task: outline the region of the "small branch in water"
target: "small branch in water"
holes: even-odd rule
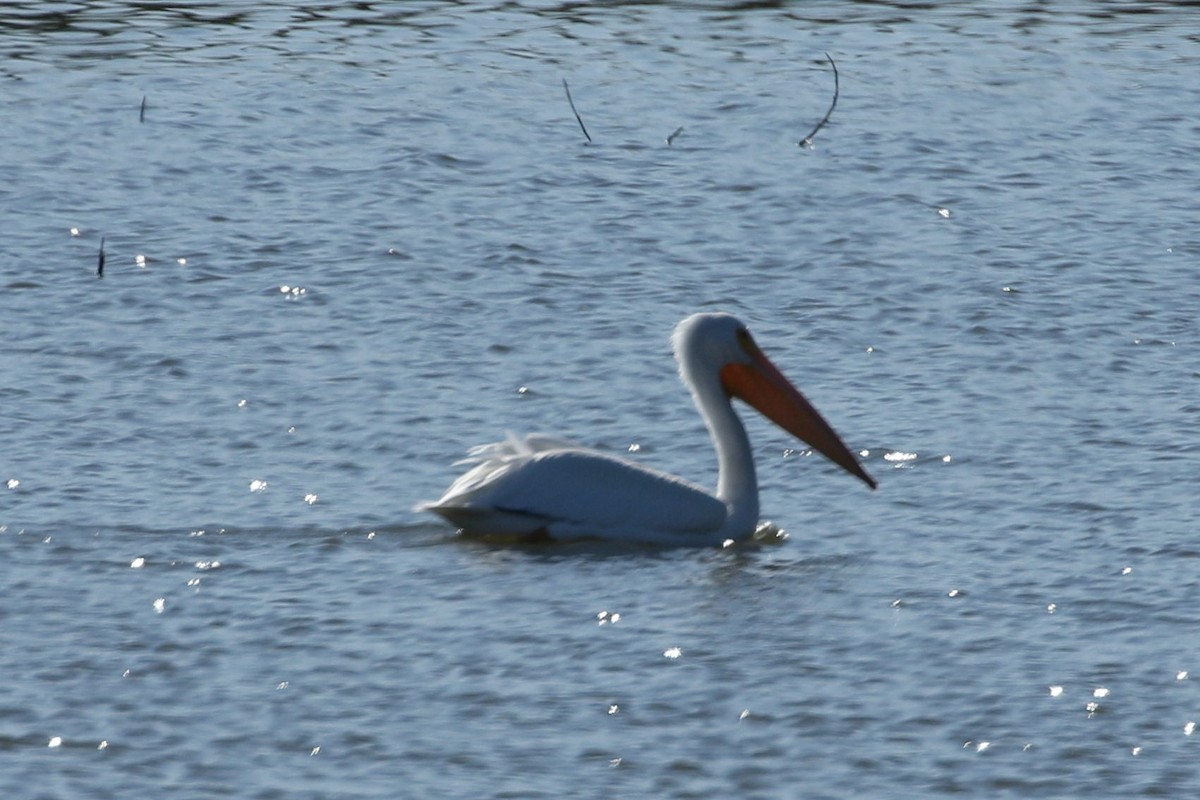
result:
[[[143,95],[140,106],[139,115],[139,123],[144,123],[145,112],[146,108],[146,95]]]
[[[562,81],[568,101],[578,123],[588,142],[591,144],[592,140],[573,102],[567,82],[564,77]]]
[[[98,257],[97,276],[99,278],[103,278],[104,274],[105,258],[105,253],[104,246],[106,237],[102,236]]]
[[[829,54],[825,53],[827,59],[832,66],[835,80],[835,89],[833,99],[830,107],[822,119],[809,134],[798,142],[798,145],[802,147],[813,147],[813,138],[826,124],[829,120],[836,106],[838,100],[840,88],[840,84],[838,72],[835,62]]]
[[[673,144],[673,140],[684,130],[684,126],[680,126],[666,138],[666,142],[669,147]]]

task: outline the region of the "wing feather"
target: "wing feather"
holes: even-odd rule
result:
[[[437,513],[471,533],[506,534],[543,531],[556,538],[598,537],[645,540],[649,531],[665,537],[702,535],[720,529],[728,513],[725,504],[701,487],[661,471],[650,469],[619,457],[584,448],[565,441],[534,434],[523,440],[510,436],[506,441],[472,450],[476,466],[458,479],[440,500],[423,508]]]

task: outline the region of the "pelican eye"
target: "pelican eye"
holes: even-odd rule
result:
[[[737,341],[742,350],[749,355],[755,355],[758,351],[757,345],[749,332],[746,328],[739,328],[736,332]]]

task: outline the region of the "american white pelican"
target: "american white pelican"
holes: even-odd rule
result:
[[[474,448],[466,462],[476,464],[452,484],[440,500],[417,508],[435,512],[468,534],[535,540],[599,539],[674,545],[711,545],[750,537],[758,525],[759,502],[755,468],[748,436],[730,401],[736,396],[873,488],[877,486],[829,425],[759,349],[745,326],[734,315],[702,312],[684,319],[675,329],[673,343],[683,382],[688,386],[714,442],[720,466],[716,495],[684,479],[569,442],[538,434]]]

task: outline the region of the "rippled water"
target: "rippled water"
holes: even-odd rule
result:
[[[1198,134],[1200,39],[1186,4],[593,3],[193,4],[14,2],[0,7],[0,196],[3,200],[0,379],[0,793],[15,797],[566,797],[1184,797],[1200,789],[1192,724],[1200,720],[1195,471]],[[797,452],[783,434],[752,418],[765,515],[791,534],[781,545],[688,551],[564,547],[500,548],[464,541],[411,506],[441,493],[465,449],[514,429],[554,431],[710,483],[716,463],[669,356],[669,330],[688,312],[733,309],[864,459],[882,486],[874,493]],[[834,82],[826,52],[840,70],[839,104],[811,150],[796,145],[829,108]],[[593,142],[586,142],[561,86],[565,78]]]

